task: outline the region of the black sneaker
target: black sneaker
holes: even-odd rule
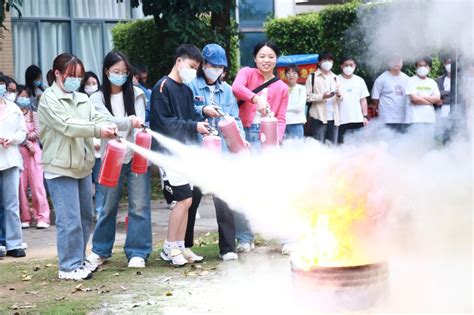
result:
[[[11,250],[8,250],[6,253],[6,255],[11,257],[18,258],[24,257],[26,256],[26,252],[22,249],[15,249]]]

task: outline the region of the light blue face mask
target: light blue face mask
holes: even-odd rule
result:
[[[108,80],[114,85],[118,86],[122,86],[127,81],[128,75],[118,74],[113,73],[109,73]]]
[[[41,87],[42,85],[42,80],[40,79],[36,80],[34,80],[33,83],[36,87]]]
[[[30,98],[26,97],[18,97],[16,101],[16,103],[19,107],[24,108],[28,108],[31,103],[31,102]]]
[[[81,80],[81,78],[69,77],[67,77],[64,82],[64,87],[65,91],[69,92],[73,92],[77,90],[80,86]]]
[[[0,98],[2,95],[3,97],[6,92],[6,84],[1,84],[0,87]]]

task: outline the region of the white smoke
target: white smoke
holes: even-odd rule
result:
[[[457,51],[464,57],[470,58],[474,57],[474,1],[470,0],[402,0],[398,1],[369,1],[379,8],[367,17],[360,9],[357,22],[363,33],[368,47],[365,60],[369,61],[384,60],[394,55],[401,56],[404,60],[413,62],[417,58],[441,52],[453,53]]]

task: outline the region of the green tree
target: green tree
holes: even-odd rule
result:
[[[0,40],[3,39],[3,32],[5,31],[9,31],[3,23],[5,19],[6,12],[10,12],[12,8],[16,10],[21,18],[21,13],[20,8],[23,4],[23,0],[0,0]],[[0,51],[1,49],[1,40],[0,42]]]
[[[235,0],[223,0],[219,1],[211,0],[131,0],[132,7],[137,7],[141,1],[144,16],[153,16],[157,28],[158,38],[163,44],[160,48],[169,50],[166,52],[172,56],[176,47],[183,43],[201,43],[203,37],[211,39],[225,48],[229,62],[234,66],[235,60],[231,52],[233,37],[237,36],[237,28],[231,20],[231,11],[235,6]],[[202,23],[207,20],[210,23]]]

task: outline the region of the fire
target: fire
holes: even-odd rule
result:
[[[297,246],[293,249],[291,257],[293,264],[297,267],[306,271],[316,266],[323,267],[350,266],[361,265],[374,262],[374,257],[369,253],[365,241],[370,233],[370,227],[372,223],[368,209],[368,193],[361,183],[357,184],[359,177],[341,177],[333,177],[331,182],[326,184],[333,189],[325,193],[328,197],[311,205],[307,204],[300,208],[306,227],[302,232]]]

